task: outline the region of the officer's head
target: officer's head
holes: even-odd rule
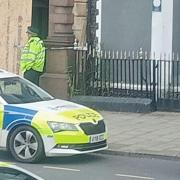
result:
[[[28,34],[28,37],[37,36],[38,36],[39,32],[38,29],[35,28],[31,26],[30,25],[27,29],[26,33]]]

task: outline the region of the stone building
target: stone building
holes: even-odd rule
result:
[[[1,25],[0,32],[0,67],[15,73],[21,73],[19,70],[19,61],[22,47],[23,47],[27,39],[26,30],[27,26],[33,25],[41,31],[41,35],[45,42],[47,47],[46,67],[46,71],[41,78],[40,82],[40,86],[47,90],[51,94],[57,97],[67,98],[68,79],[67,75],[67,71],[68,61],[73,61],[73,50],[70,48],[73,47],[75,37],[80,43],[84,44],[86,41],[87,8],[87,0],[12,0],[1,0],[0,5],[0,21]]]

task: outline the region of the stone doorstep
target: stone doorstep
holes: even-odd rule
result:
[[[109,97],[91,96],[76,96],[72,98],[69,100],[86,106],[90,107],[94,109],[110,111],[129,112],[134,112],[143,113],[152,112],[153,110],[152,105],[152,101],[151,99],[143,98],[133,98]]]

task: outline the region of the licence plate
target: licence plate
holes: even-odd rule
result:
[[[95,135],[91,135],[90,138],[90,143],[94,143],[102,141],[105,139],[104,134],[97,134]]]

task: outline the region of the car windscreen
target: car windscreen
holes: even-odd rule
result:
[[[51,96],[43,90],[32,83],[19,77],[9,77],[7,78],[0,78],[0,96],[9,104],[19,104],[35,102],[51,100],[54,98]]]

